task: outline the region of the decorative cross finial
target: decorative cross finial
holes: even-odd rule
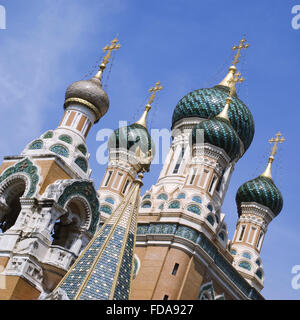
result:
[[[281,134],[280,131],[276,134],[276,138],[272,138],[268,141],[272,144],[274,143],[271,153],[271,154],[269,157],[268,163],[267,167],[264,172],[261,176],[263,176],[272,179],[271,171],[271,167],[274,159],[274,154],[275,156],[278,146],[277,148],[278,143],[282,143],[286,140],[285,139]]]
[[[103,71],[108,63],[111,56],[111,52],[114,50],[118,50],[121,46],[118,42],[118,39],[116,38],[111,41],[111,45],[108,45],[103,48],[104,53],[105,52],[107,51],[107,52],[101,64],[100,65],[99,71],[97,73],[94,77],[99,79],[100,81],[102,76]]]
[[[160,81],[157,81],[154,87],[150,88],[149,90],[150,94],[152,91],[152,95],[151,95],[147,104],[147,105],[151,105],[153,102],[157,91],[160,91],[164,88],[160,85]]]
[[[235,66],[239,61],[239,59],[241,55],[241,51],[242,49],[246,49],[250,46],[249,45],[248,43],[244,44],[247,41],[243,38],[242,38],[239,45],[237,46],[233,46],[232,49],[233,51],[237,50],[237,52],[234,58],[233,65]]]
[[[235,93],[236,89],[236,84],[238,83],[242,83],[245,79],[242,77],[240,72],[237,72],[233,77],[233,78],[229,80],[230,88],[229,97],[233,97],[231,96]]]
[[[160,83],[160,81],[157,81],[154,87],[150,88],[149,90],[150,94],[152,91],[152,93],[145,108],[145,110],[142,116],[136,123],[141,125],[145,127],[146,129],[146,121],[148,113],[151,108],[151,104],[153,103],[156,93],[157,92],[161,91],[163,88]]]
[[[274,157],[274,155],[275,155],[278,148],[278,146],[277,148],[278,143],[282,143],[286,140],[285,139],[282,135],[280,131],[276,134],[276,138],[271,138],[269,141],[271,144],[274,143],[270,157]]]

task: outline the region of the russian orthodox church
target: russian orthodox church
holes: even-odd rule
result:
[[[109,109],[109,99],[102,86],[102,75],[114,51],[121,47],[115,38],[104,50],[106,54],[98,72],[93,78],[72,83],[66,91],[63,117],[57,128],[46,132],[28,144],[20,155],[5,157],[0,169],[0,275],[6,286],[0,290],[0,299],[97,300],[217,300],[221,299],[252,300],[264,299],[260,293],[264,285],[264,272],[260,254],[268,225],[282,211],[283,199],[272,178],[271,169],[278,143],[285,141],[279,132],[271,141],[274,145],[265,171],[256,178],[245,183],[238,189],[236,197],[238,219],[233,240],[228,239],[228,233],[222,206],[235,165],[251,145],[255,131],[253,118],[249,109],[236,94],[236,84],[244,81],[236,67],[243,49],[248,47],[244,39],[234,48],[237,52],[225,78],[216,86],[190,92],[179,101],[174,111],[172,121],[172,142],[157,181],[144,195],[140,195],[143,176],[148,173],[155,154],[155,147],[147,127],[147,116],[156,95],[162,88],[159,82],[149,90],[151,94],[142,117],[134,123],[115,130],[108,141],[109,159],[105,174],[98,188],[90,178],[89,155],[85,141],[91,126],[97,123]]]

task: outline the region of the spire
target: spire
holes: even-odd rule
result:
[[[222,118],[228,121],[230,121],[228,116],[228,112],[230,104],[232,101],[232,97],[235,93],[236,89],[236,85],[238,82],[241,83],[245,80],[242,76],[241,78],[241,73],[239,72],[232,76],[233,77],[229,80],[230,88],[229,94],[226,100],[225,106],[221,112],[217,115],[217,117]]]
[[[226,76],[219,84],[220,85],[226,86],[230,88],[232,87],[231,80],[232,80],[234,75],[236,72],[236,66],[239,61],[239,59],[241,55],[241,51],[242,49],[246,49],[250,46],[249,45],[247,42],[245,45],[246,40],[243,38],[242,38],[239,45],[237,46],[233,46],[232,49],[233,51],[237,50],[237,52],[235,56],[232,64],[229,68],[229,70]]]
[[[128,300],[129,298],[131,280],[133,276],[135,240],[140,194],[140,190],[142,184],[143,173],[140,173],[127,194],[119,205],[110,217],[95,235],[70,269],[66,274],[50,296],[55,297],[55,292],[64,292],[70,300]]]
[[[141,125],[147,128],[146,122],[148,113],[151,108],[151,104],[153,103],[157,90],[158,92],[162,90],[164,88],[160,85],[160,81],[156,82],[155,86],[149,89],[150,94],[152,91],[152,95],[151,95],[145,108],[145,110],[142,116],[141,117],[136,123]]]
[[[279,131],[276,135],[276,138],[271,138],[269,141],[271,144],[274,143],[271,153],[271,154],[269,157],[268,163],[266,168],[264,172],[261,175],[261,176],[266,177],[272,179],[271,170],[272,164],[274,160],[274,156],[276,153],[278,146],[277,148],[278,143],[282,143],[286,140],[285,139],[281,134]]]
[[[103,48],[104,53],[105,52],[107,51],[107,52],[101,64],[100,65],[99,70],[95,76],[93,77],[101,80],[103,72],[107,65],[111,56],[111,52],[114,50],[118,50],[121,47],[119,43],[117,38],[116,38],[111,41],[111,45],[108,45]]]

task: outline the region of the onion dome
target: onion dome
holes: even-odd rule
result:
[[[182,119],[192,117],[197,117],[205,119],[211,119],[218,115],[223,109],[230,90],[229,86],[221,85],[217,85],[212,88],[195,90],[189,93],[179,101],[174,111],[172,121],[172,127],[174,127],[175,123]],[[234,128],[242,142],[243,142],[245,151],[248,149],[253,139],[255,129],[253,117],[247,106],[234,94],[232,97],[232,102],[229,109],[228,114],[232,127]]]
[[[154,143],[148,131],[146,122],[148,113],[151,108],[151,105],[154,100],[157,91],[163,90],[159,80],[152,89],[148,91],[153,93],[152,94],[149,99],[144,112],[140,119],[136,122],[128,126],[123,127],[116,130],[114,132],[110,137],[108,141],[108,146],[109,150],[122,149],[126,149],[129,151],[134,152],[136,156],[140,162],[145,164],[148,168],[155,154],[155,148]]]
[[[117,50],[121,47],[119,43],[117,37],[111,41],[111,45],[108,45],[103,48],[103,52],[107,52],[103,59],[98,72],[92,79],[78,81],[70,85],[67,90],[65,96],[65,100],[64,107],[67,108],[71,104],[79,104],[84,106],[91,110],[95,115],[95,124],[106,113],[109,107],[109,99],[106,93],[102,87],[101,80],[103,72],[107,65],[111,56],[111,51]]]
[[[274,160],[274,156],[276,153],[277,148],[277,144],[286,141],[279,131],[276,135],[276,137],[269,140],[270,143],[274,143],[271,154],[268,161],[268,164],[264,172],[258,177],[243,184],[238,190],[236,197],[236,201],[238,209],[239,215],[242,213],[240,213],[241,203],[244,202],[254,202],[258,203],[267,207],[277,216],[281,212],[283,205],[283,198],[281,193],[274,183],[272,178],[271,171],[272,164]]]
[[[225,151],[232,161],[239,155],[241,147],[240,141],[238,136],[236,132],[233,128],[228,121],[221,117],[217,117],[210,120],[206,120],[202,121],[193,127],[192,132],[192,144],[196,143],[196,136],[199,128],[204,130],[204,142],[211,144],[220,148]]]
[[[136,152],[138,146],[142,152],[147,155],[151,150],[151,154],[154,155],[155,146],[152,139],[148,132],[147,128],[142,125],[138,123],[134,123],[132,124],[115,130],[113,134],[109,137],[108,144],[109,149],[125,149]]]
[[[101,117],[106,113],[109,107],[109,99],[106,93],[102,87],[100,78],[96,75],[91,79],[78,81],[70,85],[67,90],[65,96],[65,102],[64,107],[67,108],[71,104],[79,104],[84,106],[91,110],[95,115],[97,123]]]
[[[283,205],[283,198],[281,193],[275,185],[272,179],[264,176],[260,176],[256,178],[245,183],[238,189],[236,197],[236,201],[238,209],[239,215],[241,214],[240,209],[242,202],[255,202],[264,206],[268,208],[276,215],[278,215],[282,209]]]

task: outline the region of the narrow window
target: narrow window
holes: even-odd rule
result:
[[[169,298],[169,296],[168,295],[164,295],[163,300],[168,300]]]
[[[219,177],[219,181],[216,188],[216,191],[219,192],[221,188],[221,186],[223,179],[225,171],[226,170],[223,170],[220,179]]]
[[[129,180],[128,178],[127,180],[124,187],[122,191],[122,192],[124,195],[126,191],[130,181]]]
[[[172,273],[172,275],[174,275],[175,276],[178,270],[179,266],[179,264],[177,263],[175,263]]]
[[[104,185],[106,187],[108,184],[112,175],[112,171],[109,171],[109,173],[106,181]]]
[[[122,181],[123,174],[119,172],[118,173],[118,174],[115,179],[114,183],[112,187],[115,189],[119,189],[120,184]]]
[[[211,193],[213,187],[217,179],[216,176],[214,176],[210,185],[208,192]]]
[[[261,232],[258,239],[256,247],[259,248],[260,246],[263,235],[263,232]]]
[[[195,167],[193,170],[193,173],[190,180],[190,184],[192,185],[195,179],[196,174],[197,170]]]
[[[173,171],[173,174],[177,174],[179,170],[179,166],[180,167],[184,154],[185,150],[184,146],[183,148],[182,146],[181,153],[178,158],[177,162]]]
[[[245,230],[245,226],[242,226],[242,229],[240,234],[239,241],[241,241],[244,235]]]

